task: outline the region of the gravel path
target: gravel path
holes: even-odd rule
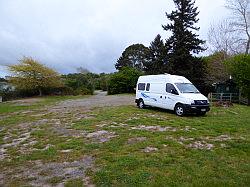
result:
[[[58,104],[51,109],[52,110],[70,109],[79,108],[89,109],[97,107],[114,106],[131,105],[135,105],[135,101],[134,103],[135,97],[132,95],[107,95],[107,92],[97,91],[96,91],[94,96],[89,97],[84,99],[70,100],[64,101]]]

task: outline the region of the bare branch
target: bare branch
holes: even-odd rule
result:
[[[245,47],[245,54],[249,54],[250,44],[250,0],[226,0],[226,8],[228,8],[232,13],[231,21],[232,31],[237,32],[241,31],[242,32],[243,32],[245,36],[242,35],[243,38],[246,38]]]
[[[243,49],[245,45],[244,46],[244,42],[242,42],[241,34],[240,34],[234,30],[232,30],[232,28],[231,23],[227,20],[223,20],[218,24],[214,24],[210,26],[210,29],[208,35],[208,41],[211,47],[213,48],[213,52],[218,51],[223,51],[227,54],[233,55],[234,54],[242,53],[244,51]]]

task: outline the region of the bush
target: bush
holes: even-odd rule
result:
[[[109,80],[108,81],[108,94],[112,94],[127,93],[131,93],[135,92],[135,89],[138,78],[142,75],[142,72],[139,71],[133,68],[126,67],[124,68],[118,72],[111,75]]]
[[[2,96],[4,102],[5,101],[12,100],[20,98],[29,97],[36,96],[39,92],[36,90],[18,90],[6,89],[2,89],[4,90],[0,90],[0,96]]]
[[[110,75],[108,74],[100,74],[100,79],[99,77],[100,85],[100,89],[103,91],[107,91],[108,89],[108,82]]]
[[[234,79],[237,84],[241,90],[244,96],[250,99],[250,55],[236,55],[225,62],[225,63]]]
[[[95,89],[98,90],[107,91],[107,83],[109,78],[109,74],[101,73],[101,74],[96,76],[95,78],[94,76],[94,81],[93,79]]]
[[[87,74],[75,73],[77,74],[72,74],[64,75],[63,77],[66,88],[67,86],[69,92],[71,88],[72,93],[70,94],[76,95],[80,95],[93,94],[94,92],[94,79],[93,74],[89,73]]]

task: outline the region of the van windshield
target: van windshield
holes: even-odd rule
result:
[[[175,83],[175,84],[182,94],[183,93],[200,93],[198,90],[193,84],[189,83]]]

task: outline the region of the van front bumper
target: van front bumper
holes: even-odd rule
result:
[[[210,111],[210,106],[208,105],[190,105],[186,104],[185,107],[185,111],[188,113],[197,113],[206,112]]]

